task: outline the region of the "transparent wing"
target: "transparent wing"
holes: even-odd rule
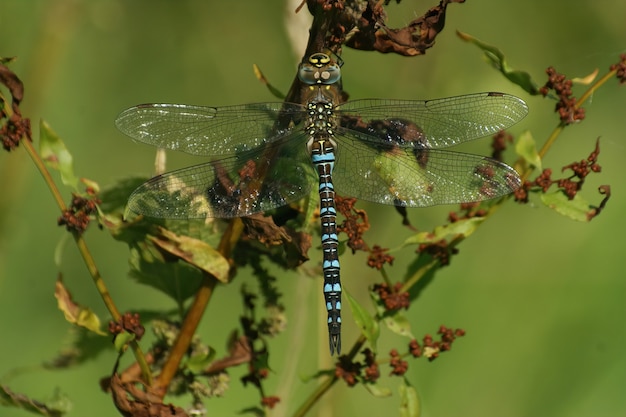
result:
[[[384,151],[376,151],[366,143],[349,137],[338,136],[334,139],[338,142],[337,158],[333,175],[335,190],[341,195],[352,196],[365,200],[384,204],[411,207],[423,207],[435,205],[480,201],[508,194],[519,188],[521,181],[516,171],[508,165],[486,157],[443,150],[422,149],[391,147]]]
[[[340,129],[345,134],[364,141],[416,148],[443,148],[493,134],[514,124],[527,115],[528,109],[524,101],[514,96],[490,92],[423,101],[372,99],[350,101],[338,107]]]
[[[244,216],[269,210],[299,199],[307,195],[316,178],[302,135],[292,135],[284,140],[271,143],[264,148],[241,153],[202,164],[170,172],[154,177],[143,184],[133,192],[128,201],[128,210],[151,217],[179,219],[212,217],[227,218]]]
[[[118,129],[135,140],[162,148],[184,152],[196,155],[227,155],[249,150],[280,139],[290,134],[303,121],[304,109],[300,104],[280,103],[254,103],[220,108],[177,104],[142,104],[125,110],[117,118],[115,122]]]

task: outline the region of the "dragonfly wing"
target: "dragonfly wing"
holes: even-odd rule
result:
[[[142,104],[125,110],[117,118],[115,122],[119,130],[137,141],[162,148],[184,152],[196,155],[228,155],[253,149],[289,135],[304,119],[304,109],[300,104],[284,103],[254,103],[220,108],[177,104]]]
[[[478,138],[490,135],[507,128],[519,121],[527,114],[528,110],[525,102],[517,97],[501,93],[479,93],[469,95],[422,101],[374,99],[357,100],[344,103],[338,107],[340,129],[360,140],[416,148],[444,148]]]
[[[154,177],[143,184],[133,192],[128,201],[128,207],[131,211],[151,217],[179,219],[212,217],[225,218],[239,217],[269,210],[299,199],[308,194],[311,184],[315,182],[315,174],[307,153],[305,143],[299,135],[291,136],[286,140],[272,143],[260,149],[245,152],[198,165],[177,170]]]
[[[374,149],[365,142],[345,136],[337,136],[338,145],[337,159],[333,173],[333,179],[336,191],[340,194],[378,203],[409,207],[425,207],[434,205],[481,201],[508,194],[519,188],[521,181],[516,171],[508,165],[487,157],[443,150],[392,147],[384,151]]]

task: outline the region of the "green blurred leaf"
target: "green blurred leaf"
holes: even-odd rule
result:
[[[111,342],[110,337],[99,335],[88,330],[82,327],[73,326],[68,329],[68,335],[62,348],[57,355],[43,364],[46,369],[64,369],[79,365],[87,361],[96,358],[100,353],[110,350]]]
[[[179,305],[195,294],[203,279],[202,274],[199,270],[183,262],[165,262],[158,250],[153,245],[144,243],[144,244],[131,249],[130,261],[131,267],[130,276],[142,284],[147,285],[164,293],[173,299]]]
[[[380,384],[367,382],[367,383],[362,384],[367,391],[375,397],[380,398],[390,397],[392,394],[391,390],[387,387],[380,386]]]
[[[558,213],[569,218],[577,221],[586,222],[590,221],[589,213],[592,208],[586,200],[578,194],[570,201],[562,191],[558,190],[551,193],[541,194],[541,201],[547,206],[554,210]]]
[[[459,235],[466,237],[470,236],[485,219],[485,217],[473,217],[466,219],[462,219],[453,223],[435,227],[435,229],[431,232],[420,232],[408,238],[404,241],[403,246],[426,243],[436,243],[449,237],[456,237]]]
[[[428,268],[423,276],[418,280],[416,284],[412,285],[409,290],[409,300],[412,302],[416,300],[425,288],[433,282],[436,272],[441,268],[437,267]],[[433,256],[424,252],[419,254],[409,266],[402,281],[405,283],[413,278],[417,273],[428,265],[433,261]]]
[[[285,95],[279,90],[270,83],[256,64],[253,64],[253,69],[254,73],[258,80],[262,82],[268,89],[272,95],[280,100],[285,100]]]
[[[196,373],[200,373],[210,365],[214,358],[216,354],[215,350],[209,347],[206,351],[193,353],[186,362],[186,366],[191,372]]]
[[[384,323],[390,330],[399,335],[412,339],[416,338],[412,335],[410,323],[404,314],[400,311],[396,311],[392,314],[384,317]]]
[[[145,182],[149,178],[143,177],[131,177],[119,180],[113,185],[105,188],[100,194],[101,204],[99,205],[102,210],[103,211],[110,214],[122,214],[125,210],[126,205],[129,197],[135,189]]]
[[[538,153],[536,148],[536,144],[532,135],[529,131],[526,131],[520,135],[515,145],[515,149],[516,153],[520,156],[530,165],[535,167],[541,171],[542,167],[541,159]]]
[[[417,391],[415,389],[409,382],[406,378],[403,378],[403,384],[400,385],[399,388],[400,397],[401,401],[399,413],[401,417],[419,417],[421,414],[419,398]]]
[[[344,289],[343,293],[349,304],[355,321],[362,333],[367,339],[373,351],[375,352],[378,338],[379,336],[379,326],[376,320],[369,314],[365,308],[364,308]]]
[[[259,407],[249,407],[247,408],[241,409],[238,413],[238,414],[245,415],[250,415],[254,417],[266,417],[267,415],[264,409]]]
[[[374,304],[379,317],[381,317],[386,326],[393,332],[399,335],[411,338],[412,339],[416,338],[412,334],[410,324],[406,317],[401,310],[398,310],[390,312],[386,310],[383,300],[379,296],[378,292],[370,290],[369,292]]]
[[[43,402],[31,398],[26,395],[13,392],[7,385],[0,385],[0,405],[7,407],[13,407],[22,409],[37,415],[52,417],[60,417],[70,411],[72,405],[69,399],[56,390],[52,398],[47,401]]]
[[[73,301],[71,295],[60,279],[57,279],[55,286],[55,298],[57,299],[58,307],[64,314],[66,320],[71,323],[85,328],[99,335],[104,335],[107,334],[100,329],[101,324],[98,316],[94,313],[89,308],[83,307]]]
[[[68,242],[72,241],[72,235],[68,233],[63,233],[60,238],[55,247],[54,254],[54,262],[56,267],[60,270],[62,265],[62,260],[63,254]]]
[[[539,94],[538,89],[538,85],[532,79],[529,73],[511,68],[506,61],[504,54],[496,47],[483,42],[476,38],[468,34],[458,31],[457,32],[457,36],[463,40],[471,43],[477,46],[484,52],[486,59],[510,81],[515,84],[521,87],[530,94],[535,95]]]
[[[78,178],[74,175],[73,166],[73,160],[72,156],[61,139],[43,119],[40,123],[40,154],[47,166],[60,172],[63,184],[77,190],[78,188]]]
[[[125,351],[129,343],[136,339],[136,335],[125,331],[115,335],[114,340],[114,346],[117,352],[122,353]]]
[[[571,79],[574,84],[584,85],[588,85],[592,84],[595,80],[599,72],[599,68],[597,68],[589,74],[585,76],[581,77],[575,77]]]

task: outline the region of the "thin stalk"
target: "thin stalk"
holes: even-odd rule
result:
[[[114,302],[98,269],[94,259],[82,235],[73,232],[73,237],[95,285],[107,309],[111,315],[114,321],[119,321],[121,315]],[[57,205],[62,212],[67,209],[62,196],[52,177],[50,172],[34,147],[32,142],[32,138],[28,135],[21,143],[39,171],[52,194]],[[141,369],[143,377],[149,385],[152,379],[149,367],[144,354],[136,340],[133,340],[130,345],[136,359]]]
[[[201,286],[196,293],[193,302],[186,315],[177,338],[171,350],[154,387],[157,393],[162,397],[166,394],[167,388],[178,370],[181,362],[187,352],[193,337],[202,318],[218,282],[216,278],[208,273],[203,272],[203,278]],[[243,230],[243,224],[241,218],[236,218],[231,220],[227,229],[223,235],[218,250],[224,257],[228,258],[240,236]]]

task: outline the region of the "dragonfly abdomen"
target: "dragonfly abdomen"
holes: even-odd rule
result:
[[[321,228],[321,239],[323,254],[323,268],[324,284],[323,289],[328,316],[329,343],[331,355],[336,351],[339,355],[341,348],[341,295],[340,268],[338,254],[338,242],[336,220],[335,195],[332,179],[332,172],[335,160],[335,145],[332,140],[320,138],[314,138],[310,146],[311,158],[319,177],[320,212]]]

